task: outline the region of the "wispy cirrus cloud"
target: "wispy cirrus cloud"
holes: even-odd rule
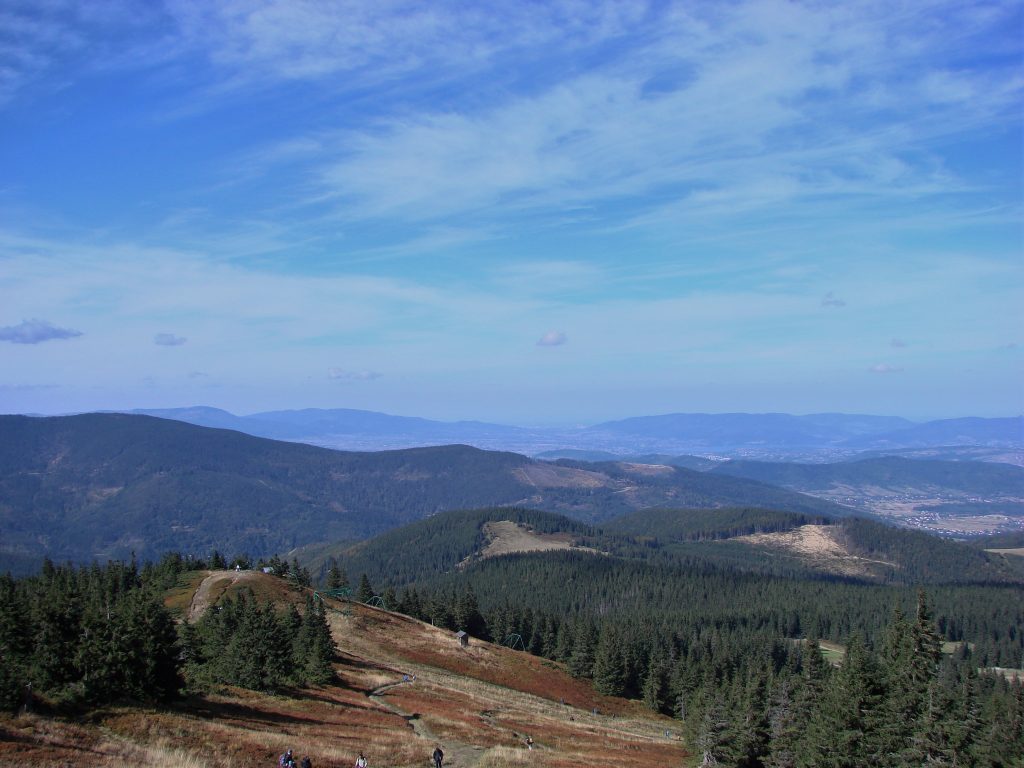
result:
[[[18,344],[39,344],[47,341],[76,338],[83,335],[81,331],[56,326],[48,321],[39,319],[30,319],[13,326],[0,327],[0,341],[6,341]]]
[[[654,39],[634,61],[609,60],[604,66],[474,109],[418,110],[345,135],[334,153],[338,158],[318,172],[323,195],[336,195],[350,215],[397,216],[416,221],[493,210],[537,210],[653,195],[651,211],[668,200],[689,210],[715,210],[732,219],[739,212],[815,199],[838,213],[842,208],[883,199],[906,202],[967,189],[928,148],[931,141],[1010,117],[1022,86],[1019,78],[1003,78],[988,68],[947,70],[943,60],[961,40],[1008,17],[1009,8],[984,12],[941,3],[925,4],[894,19],[872,3],[838,6],[748,2],[730,6],[649,15],[624,31]],[[941,24],[924,31],[922,21],[935,19],[939,9],[950,12]],[[893,43],[913,38],[914,45],[894,57]],[[660,76],[668,85],[650,89]]]

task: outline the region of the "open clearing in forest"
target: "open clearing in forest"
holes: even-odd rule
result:
[[[861,557],[850,551],[839,538],[840,527],[832,525],[804,525],[789,531],[754,534],[736,537],[729,541],[738,541],[783,552],[797,557],[812,566],[829,572],[849,576],[869,576],[874,574],[878,566],[890,568],[896,567],[893,563]]]
[[[162,708],[124,706],[103,708],[85,718],[59,719],[32,714],[0,718],[0,763],[15,765],[91,768],[138,765],[166,768],[253,768],[275,765],[279,754],[291,747],[299,757],[308,753],[317,768],[348,768],[361,750],[380,768],[424,768],[436,743],[446,751],[445,768],[614,768],[644,768],[682,764],[686,754],[679,734],[680,722],[648,712],[639,702],[600,696],[589,683],[568,676],[561,664],[474,639],[463,649],[451,633],[402,615],[354,603],[328,600],[328,618],[338,650],[334,684],[268,694],[227,687]],[[292,590],[283,580],[257,572],[216,571],[187,576],[168,598],[184,612],[189,605],[194,616],[240,588],[251,588],[260,600],[280,593],[279,605],[304,603],[305,593]],[[196,585],[194,595],[183,594],[187,584]],[[525,748],[527,735],[534,740],[533,752]]]
[[[575,546],[572,535],[568,533],[558,533],[546,534],[538,533],[520,524],[510,521],[486,522],[483,529],[489,541],[479,556],[485,558],[520,552],[530,552],[575,549],[579,551],[597,552],[593,549]]]
[[[994,549],[986,549],[985,552],[1007,555],[1011,555],[1024,557],[1024,548],[1014,548],[1004,549],[996,548]]]

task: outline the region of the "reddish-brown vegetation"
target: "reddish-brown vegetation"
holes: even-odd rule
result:
[[[335,604],[329,619],[340,651],[335,684],[271,696],[232,688],[189,699],[162,710],[127,706],[104,709],[73,720],[29,714],[0,720],[0,762],[17,765],[98,767],[130,764],[174,768],[271,766],[286,748],[310,755],[316,768],[351,765],[359,751],[365,752],[372,766],[424,766],[435,743],[443,745],[451,768],[541,765],[552,768],[600,767],[637,768],[680,764],[685,755],[673,722],[645,711],[636,703],[596,695],[587,683],[570,678],[558,664],[475,640],[463,650],[449,633],[406,617],[358,605]],[[245,580],[261,597],[287,591],[284,582],[259,574]],[[191,582],[208,584],[211,602],[238,584],[227,574],[215,574],[215,578]],[[300,594],[282,594],[282,603],[302,600]],[[534,739],[534,751],[527,754],[525,737]]]

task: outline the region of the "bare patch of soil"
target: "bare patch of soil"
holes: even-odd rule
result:
[[[521,481],[539,488],[590,488],[607,487],[614,484],[611,479],[602,473],[550,464],[534,463],[514,470],[514,475]]]
[[[996,548],[994,549],[986,549],[985,552],[1007,555],[1021,556],[1024,557],[1024,548],[1016,548],[1002,549]]]
[[[298,597],[290,591],[285,583],[275,577],[263,573],[257,570],[219,570],[211,572],[200,584],[192,598],[186,617],[189,622],[195,622],[212,606],[226,594],[235,592],[244,587],[248,587],[259,600],[298,602]]]
[[[488,538],[488,544],[480,553],[481,558],[493,557],[518,552],[550,551],[571,549],[575,547],[572,536],[567,533],[541,534],[511,521],[486,522],[483,529]],[[590,548],[576,547],[580,551],[597,552]]]
[[[893,563],[861,557],[849,551],[837,538],[837,527],[826,525],[805,525],[790,531],[774,533],[766,533],[735,537],[730,541],[740,541],[793,554],[811,565],[833,573],[851,576],[869,576],[874,574],[874,566],[896,567]]]
[[[671,474],[675,471],[673,467],[665,465],[655,464],[645,464],[621,462],[618,465],[623,469],[633,474],[645,476],[655,476]]]

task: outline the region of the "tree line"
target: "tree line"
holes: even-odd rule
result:
[[[140,569],[135,562],[78,567],[45,562],[39,574],[18,579],[0,574],[0,710],[14,711],[40,700],[59,709],[90,707],[123,700],[158,703],[173,700],[186,689],[226,683],[260,690],[329,682],[335,650],[323,606],[308,596],[301,612],[294,605],[283,611],[269,602],[261,603],[245,591],[214,606],[197,623],[177,622],[164,605],[163,596],[185,574],[212,566],[223,567],[229,564],[216,552],[207,561],[172,553]],[[298,588],[309,584],[309,572],[293,563],[278,562],[279,574]]]

